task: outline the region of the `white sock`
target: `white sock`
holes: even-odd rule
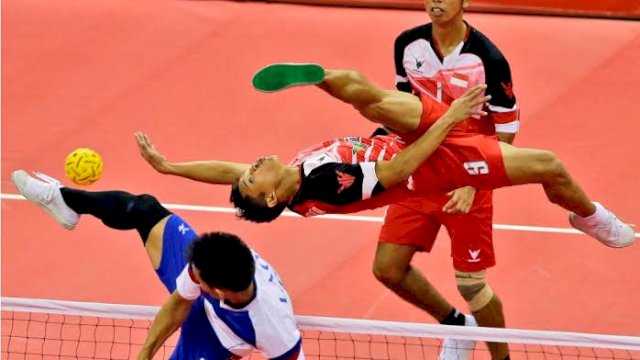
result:
[[[593,214],[586,217],[583,217],[584,220],[590,223],[594,223],[599,221],[605,218],[608,212],[606,208],[599,203],[597,202],[593,202],[596,208],[596,210]]]

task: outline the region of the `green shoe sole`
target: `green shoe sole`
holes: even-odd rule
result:
[[[276,92],[290,87],[297,86],[312,85],[321,83],[324,79],[324,69],[320,66],[316,64],[287,64],[281,63],[279,64],[271,64],[260,70],[253,77],[252,81],[254,89],[264,92]]]

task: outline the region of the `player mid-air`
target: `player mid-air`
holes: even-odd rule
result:
[[[446,192],[468,184],[482,190],[525,184],[541,184],[549,200],[569,211],[571,225],[611,247],[624,247],[634,243],[635,237],[633,229],[600,204],[590,200],[556,155],[549,151],[519,148],[499,141],[493,136],[472,135],[456,130],[456,125],[463,122],[470,116],[487,114],[475,107],[491,99],[481,95],[486,87],[482,85],[476,86],[448,106],[424,96],[418,97],[403,92],[378,88],[358,72],[349,70],[326,70],[316,64],[274,64],[262,69],[254,78],[254,86],[263,91],[272,92],[299,85],[316,85],[332,96],[351,105],[369,120],[389,128],[411,144],[407,146],[396,137],[348,138],[330,140],[303,150],[290,165],[285,165],[275,156],[261,157],[244,173],[233,187],[231,197],[242,219],[259,222],[267,222],[277,218],[286,207],[304,216],[341,212],[352,212],[386,205],[402,199],[404,191],[410,191],[413,195],[428,194],[435,191]]]

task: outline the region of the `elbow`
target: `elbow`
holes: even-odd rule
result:
[[[387,189],[402,182],[407,180],[411,174],[411,173],[403,170],[394,166],[390,166],[385,168],[384,170],[379,172],[378,177],[378,182],[386,189]]]

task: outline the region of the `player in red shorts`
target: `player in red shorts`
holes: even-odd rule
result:
[[[435,194],[428,197],[414,197],[388,207],[380,233],[373,269],[376,278],[400,297],[426,311],[441,323],[452,325],[475,325],[474,318],[458,312],[411,262],[416,251],[430,252],[441,226],[445,228],[451,240],[451,253],[459,293],[466,299],[474,299],[474,287],[467,285],[469,273],[488,278],[488,269],[496,264],[492,234],[493,205],[491,190],[477,190],[468,186],[454,190],[447,194]],[[519,127],[519,111],[512,88],[511,73],[507,59],[491,40],[462,18],[469,1],[457,0],[425,0],[424,5],[431,22],[404,31],[395,40],[394,53],[396,88],[407,93],[422,94],[444,104],[449,104],[468,89],[478,84],[487,83],[486,93],[493,97],[486,105],[488,116],[468,119],[466,132],[499,136],[499,140],[512,144]],[[506,327],[500,298],[495,292],[493,296],[468,305],[479,325],[487,327]],[[466,359],[475,342],[469,340],[447,339],[443,344],[441,359]],[[510,357],[507,344],[487,343],[493,360],[505,360]],[[386,133],[381,127],[375,134]]]
[[[635,239],[633,229],[619,220],[599,203],[593,203],[571,177],[555,154],[543,150],[523,149],[498,141],[495,137],[467,134],[461,129],[466,118],[472,115],[487,115],[484,111],[473,108],[491,98],[480,96],[486,87],[481,85],[475,87],[453,102],[450,107],[423,96],[419,99],[412,95],[398,91],[382,89],[373,85],[362,74],[347,70],[325,70],[315,64],[274,64],[260,71],[254,79],[254,85],[263,91],[277,91],[291,86],[315,84],[334,97],[352,105],[369,120],[381,124],[408,139],[416,139],[411,145],[403,146],[396,137],[348,138],[329,141],[301,157],[298,164],[286,166],[275,156],[261,158],[245,171],[233,188],[231,197],[239,212],[239,217],[256,222],[267,222],[277,218],[286,207],[305,216],[327,213],[343,213],[378,207],[403,200],[407,192],[419,196],[448,191],[467,185],[480,189],[494,189],[507,186],[537,183],[542,185],[549,200],[571,212],[570,220],[573,226],[609,246],[622,247],[630,245]],[[348,161],[335,153],[334,147],[345,146],[347,142],[353,142],[354,156]],[[391,149],[398,147],[402,149],[388,160],[384,156]],[[376,146],[383,148],[377,158],[370,155]],[[364,151],[364,160],[356,156],[357,151]]]

